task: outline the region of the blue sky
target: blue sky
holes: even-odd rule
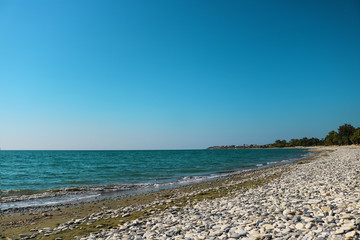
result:
[[[345,123],[360,127],[360,1],[208,1],[88,1],[0,1],[0,148],[5,149],[169,149],[202,148],[214,145],[237,144],[266,144],[275,140],[308,137],[323,137],[330,131]]]

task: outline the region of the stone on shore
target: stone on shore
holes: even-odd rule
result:
[[[356,147],[331,148],[326,154],[322,154],[313,161],[309,161],[304,164],[292,164],[266,169],[246,181],[257,180],[276,175],[279,177],[257,186],[231,189],[244,180],[234,180],[227,184],[229,194],[223,197],[189,202],[181,206],[176,206],[176,198],[165,200],[135,209],[118,209],[92,215],[86,218],[73,220],[54,229],[42,230],[42,233],[51,234],[55,231],[65,231],[85,223],[94,223],[99,231],[85,236],[79,236],[79,239],[101,239],[105,240],[118,239],[127,239],[131,240],[144,239],[185,239],[189,240],[202,239],[296,239],[308,240],[321,239],[354,239],[360,234],[360,148]],[[104,226],[100,226],[95,222],[102,219],[121,217],[133,217],[132,211],[138,211],[155,206],[162,206],[162,211],[147,210],[149,217],[119,222],[119,226],[108,229]],[[182,197],[189,197],[203,194],[199,191]],[[220,187],[206,189],[210,191],[219,191]]]

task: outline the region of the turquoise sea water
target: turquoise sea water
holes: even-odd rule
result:
[[[83,186],[95,186],[111,184],[164,184],[192,182],[227,174],[233,171],[239,171],[258,168],[270,165],[288,162],[305,157],[309,152],[305,149],[240,149],[236,150],[180,150],[146,151],[0,151],[0,191],[4,191],[24,189],[37,190]]]

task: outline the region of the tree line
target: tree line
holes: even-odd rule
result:
[[[276,140],[274,143],[260,146],[259,147],[267,148],[270,147],[287,147],[306,146],[339,145],[360,144],[360,127],[356,128],[349,124],[346,124],[339,126],[338,131],[330,131],[325,138],[320,139],[316,138],[306,138],[306,137],[299,139],[292,139],[288,142],[285,140]]]
[[[302,146],[306,147],[311,146],[320,146],[341,145],[360,144],[360,127],[356,128],[349,124],[346,124],[339,126],[338,131],[330,131],[325,138],[319,139],[314,137],[310,138],[305,137],[300,139],[292,139],[289,141],[277,139],[274,143],[262,145],[251,144],[251,145],[235,145],[215,146],[207,148],[209,149],[232,149],[265,148],[272,148],[293,147]]]

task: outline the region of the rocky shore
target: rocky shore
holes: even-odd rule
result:
[[[355,147],[322,148],[312,158],[285,165],[277,166],[233,176],[218,180],[159,192],[132,198],[126,205],[115,201],[98,203],[89,214],[84,214],[79,218],[66,219],[66,215],[60,215],[64,220],[57,218],[56,211],[68,211],[59,209],[43,213],[34,213],[40,220],[28,220],[28,228],[17,227],[10,222],[11,216],[0,216],[0,238],[37,239],[115,239],[260,239],[358,239],[360,232],[360,147]],[[21,214],[12,219],[20,220]],[[69,209],[69,214],[75,209]]]

